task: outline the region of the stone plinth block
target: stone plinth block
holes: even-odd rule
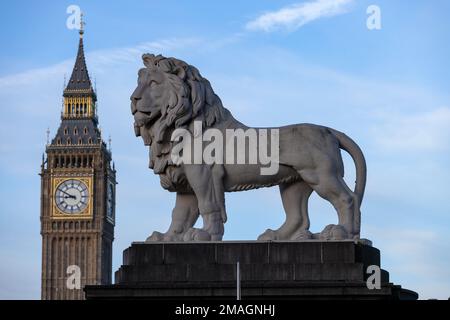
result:
[[[104,286],[86,286],[86,299],[234,299],[236,295],[237,261],[240,266],[241,299],[417,299],[416,293],[389,282],[389,273],[380,269],[381,289],[368,289],[366,282],[371,273],[367,274],[367,268],[372,265],[380,266],[380,251],[374,247],[353,241],[305,241],[301,242],[281,241],[224,241],[220,242],[172,242],[134,243],[123,253],[123,264],[115,274],[115,284]]]

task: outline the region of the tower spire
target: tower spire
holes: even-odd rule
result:
[[[65,90],[65,91],[72,90],[82,90],[84,91],[89,90],[93,92],[92,86],[88,72],[84,52],[84,45],[83,41],[84,29],[85,23],[83,18],[84,14],[82,12],[80,15],[80,28],[79,32],[80,36],[78,50],[76,59],[74,67],[69,81]]]
[[[83,19],[84,15],[83,12],[80,12],[80,28],[79,30],[80,38],[82,38],[84,33],[84,29],[85,23]]]
[[[64,107],[63,118],[91,118],[96,119],[96,94],[91,82],[87,68],[84,51],[83,37],[85,30],[84,14],[81,11],[80,15],[79,36],[80,34],[78,49],[76,58],[72,73],[63,92],[64,100]]]

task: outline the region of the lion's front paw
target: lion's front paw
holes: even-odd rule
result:
[[[163,241],[164,239],[164,234],[157,231],[154,231],[151,236],[148,237],[145,242],[159,241]]]
[[[183,241],[210,241],[211,239],[211,235],[206,231],[202,229],[195,228],[191,228],[184,234]]]
[[[277,240],[277,236],[276,231],[275,231],[271,229],[267,229],[265,232],[258,236],[257,240],[262,241],[273,240]]]
[[[292,235],[291,240],[301,241],[302,240],[308,240],[313,238],[313,234],[308,230],[298,230]]]
[[[319,235],[319,239],[322,240],[341,240],[350,239],[349,235],[343,226],[339,225],[329,224],[331,225],[327,225]]]

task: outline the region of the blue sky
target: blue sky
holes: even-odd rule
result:
[[[112,135],[113,156],[118,173],[116,238],[114,244],[114,271],[120,266],[122,251],[133,241],[143,240],[154,230],[164,231],[169,223],[175,196],[161,189],[158,178],[147,168],[147,150],[134,135],[129,107],[129,97],[136,83],[136,74],[141,65],[140,55],[145,52],[174,56],[198,67],[236,118],[249,125],[268,126],[307,122],[330,126],[345,132],[357,141],[365,153],[368,166],[368,183],[362,209],[362,237],[370,239],[382,253],[382,267],[389,271],[392,281],[419,292],[421,298],[450,298],[450,211],[448,182],[450,178],[450,62],[449,21],[450,3],[446,1],[365,1],[339,0],[279,1],[272,0],[244,1],[166,1],[17,1],[4,3],[0,32],[2,47],[0,54],[0,182],[0,258],[0,299],[38,299],[40,295],[41,240],[39,232],[40,159],[45,147],[47,126],[53,136],[58,128],[64,75],[70,76],[78,44],[78,32],[66,28],[66,7],[75,3],[84,11],[86,20],[85,47],[88,70],[97,83],[100,121],[105,141]],[[283,221],[284,215],[277,188],[227,194],[228,219],[224,239],[254,239],[267,228],[277,228]],[[315,232],[336,221],[336,214],[329,205],[314,195],[310,204],[311,229]],[[373,3],[381,8],[382,30],[368,30],[366,9]],[[348,184],[354,180],[353,163],[345,156]],[[305,10],[305,2],[328,6],[328,10]]]

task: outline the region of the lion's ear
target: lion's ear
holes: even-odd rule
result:
[[[149,68],[152,66],[153,66],[154,58],[155,60],[155,56],[154,54],[150,54],[146,53],[148,54],[143,54],[142,58],[143,60],[144,65]]]

